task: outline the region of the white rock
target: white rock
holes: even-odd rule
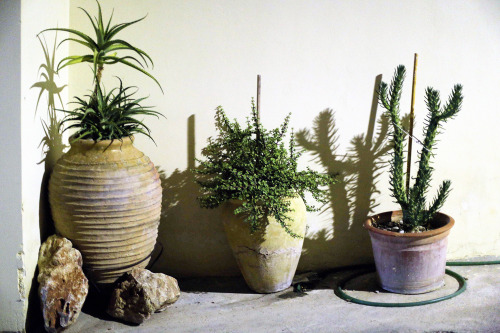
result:
[[[82,270],[82,257],[79,251],[73,248],[71,243],[68,239],[55,235],[51,235],[42,245],[40,249],[38,262],[39,274],[37,279],[39,283],[39,293],[43,315],[45,329],[49,332],[58,332],[75,322],[78,317],[84,302],[88,293],[88,281]]]

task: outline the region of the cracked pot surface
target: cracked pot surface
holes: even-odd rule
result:
[[[306,208],[303,200],[299,197],[284,199],[290,202],[291,212],[288,213],[290,229],[303,238],[292,238],[285,230],[273,217],[268,216],[265,222],[266,228],[251,235],[249,225],[243,222],[243,218],[233,213],[237,202],[228,202],[224,208],[223,218],[226,234],[236,260],[248,286],[253,290],[260,293],[272,293],[288,288],[291,284],[301,253],[306,226]]]

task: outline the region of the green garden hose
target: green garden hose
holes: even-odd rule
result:
[[[373,302],[360,299],[350,296],[343,291],[345,284],[349,281],[355,278],[375,271],[375,267],[372,265],[370,269],[365,269],[349,276],[340,282],[335,290],[335,294],[342,299],[353,303],[370,306],[385,307],[410,307],[431,304],[450,299],[459,295],[465,291],[467,286],[466,280],[464,277],[457,273],[448,269],[444,270],[446,274],[456,279],[459,284],[458,290],[451,294],[433,299],[415,302],[395,303]],[[493,261],[475,261],[471,262],[457,261],[447,262],[447,266],[468,266],[489,265],[500,264],[500,260]],[[362,268],[366,268],[368,265],[361,265],[357,266],[349,266],[350,269]]]
[[[456,261],[446,262],[447,266],[470,266],[489,265],[493,265],[500,264],[500,260],[496,260],[492,261],[470,261],[472,262],[464,261]]]

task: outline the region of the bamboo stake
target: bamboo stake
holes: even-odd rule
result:
[[[261,76],[259,75],[257,75],[257,88],[256,107],[257,119],[256,138],[257,142],[260,143],[260,100],[261,80]]]
[[[257,92],[256,103],[257,117],[260,121],[260,99],[261,81],[261,76],[259,75],[257,75]]]
[[[195,167],[195,159],[196,161],[195,152],[195,116],[194,114],[190,116],[189,116],[187,124],[188,129],[187,134],[188,157],[188,169],[194,169]]]
[[[408,197],[409,193],[410,183],[411,173],[410,175],[411,169],[412,147],[414,120],[414,112],[415,95],[416,81],[416,77],[417,63],[418,55],[416,52],[414,56],[413,81],[412,88],[411,107],[410,114],[410,120],[408,148],[407,168],[406,187],[406,194]]]

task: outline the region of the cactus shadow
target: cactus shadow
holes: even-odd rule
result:
[[[384,116],[377,118],[378,95],[377,90],[383,76],[379,75],[375,80],[375,86],[371,108],[368,120],[368,128],[366,132],[352,138],[346,154],[338,153],[339,147],[338,143],[339,137],[335,119],[335,113],[330,109],[326,109],[320,112],[315,118],[311,129],[303,129],[296,133],[297,143],[326,173],[337,174],[338,182],[329,186],[329,202],[321,207],[320,214],[331,220],[328,227],[307,234],[304,243],[303,251],[299,266],[299,271],[322,270],[345,265],[369,263],[373,261],[370,240],[367,232],[363,227],[363,223],[378,205],[374,196],[379,192],[377,188],[377,181],[385,162],[385,157],[391,148],[388,138],[389,134],[389,120]]]

